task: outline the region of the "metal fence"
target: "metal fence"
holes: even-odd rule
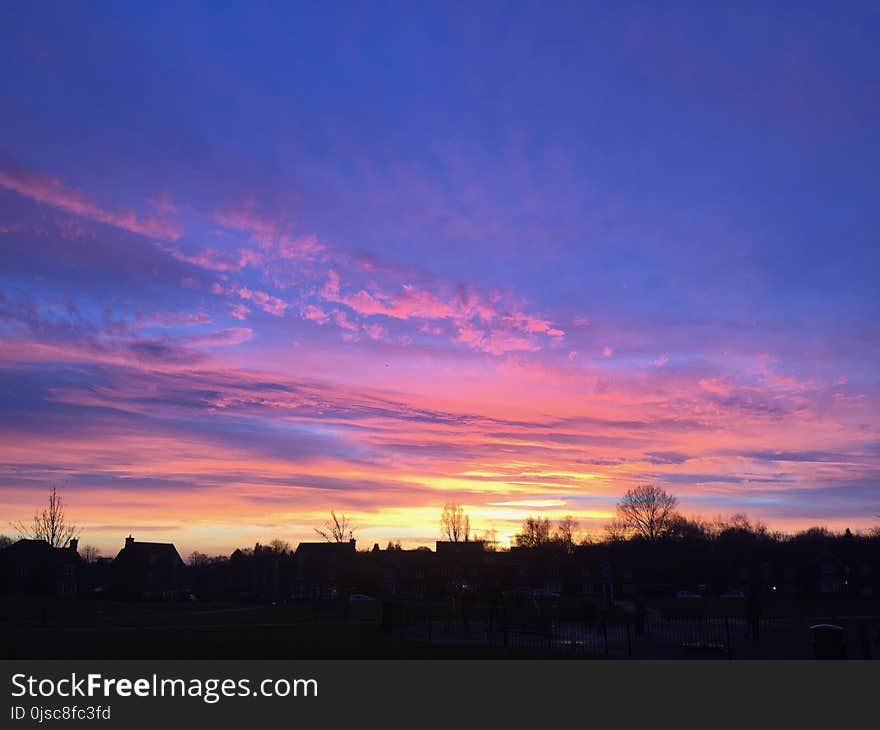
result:
[[[649,611],[643,620],[585,621],[550,620],[518,623],[484,617],[464,623],[423,610],[409,610],[398,616],[402,621],[389,629],[398,637],[415,641],[464,645],[478,645],[498,649],[501,654],[533,654],[621,659],[638,658],[796,659],[817,657],[820,653],[813,627],[833,620],[820,617],[772,618],[668,616]],[[839,627],[839,657],[857,659],[880,659],[880,617],[864,617],[835,617],[832,624]]]

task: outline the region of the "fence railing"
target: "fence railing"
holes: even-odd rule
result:
[[[513,622],[493,617],[484,617],[466,622],[424,610],[411,610],[399,616],[404,620],[389,629],[401,638],[434,643],[477,644],[507,650],[567,656],[622,658],[714,658],[725,659],[764,658],[810,658],[818,656],[811,627],[824,621],[818,618],[787,618],[666,616],[650,611],[640,621],[623,619],[586,621],[568,620],[544,620],[532,622]],[[853,620],[835,619],[841,628],[844,656],[861,659],[880,658],[880,617],[859,617]]]

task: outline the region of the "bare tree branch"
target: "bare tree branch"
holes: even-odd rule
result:
[[[470,525],[469,516],[465,513],[462,505],[456,504],[451,502],[444,505],[440,521],[442,533],[449,541],[456,542],[462,541],[467,542],[470,538]]]
[[[32,523],[28,525],[22,522],[14,523],[14,527],[21,537],[25,539],[42,540],[54,547],[62,548],[67,546],[72,538],[76,536],[78,528],[75,524],[67,522],[65,515],[63,498],[57,493],[57,489],[53,486],[48,499],[48,506],[35,512]]]
[[[565,547],[569,551],[573,550],[575,543],[575,535],[579,529],[579,522],[570,515],[567,515],[559,521],[554,537],[554,539]]]
[[[646,484],[627,490],[617,507],[618,516],[624,525],[634,534],[649,540],[654,540],[664,535],[674,515],[677,504],[677,499],[660,488],[655,486]]]
[[[349,520],[344,514],[337,516],[334,510],[331,510],[331,518],[325,522],[322,528],[315,528],[315,532],[328,542],[334,543],[341,543],[348,542],[354,538],[354,527]]]
[[[515,545],[519,547],[535,547],[551,542],[551,529],[550,520],[546,518],[542,519],[529,516],[523,524],[522,532],[514,536]]]

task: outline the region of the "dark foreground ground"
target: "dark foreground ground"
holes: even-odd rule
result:
[[[841,627],[841,655],[853,659],[880,659],[880,604],[875,601],[776,602],[765,605],[757,625],[740,606],[659,601],[649,605],[642,621],[620,612],[603,621],[537,616],[527,611],[501,618],[478,608],[467,622],[440,606],[394,607],[384,612],[379,604],[353,607],[342,603],[291,603],[280,605],[253,605],[222,602],[202,603],[142,603],[67,599],[0,599],[0,658],[123,658],[505,658],[510,657],[787,659],[813,658],[816,654],[812,626],[829,623]]]

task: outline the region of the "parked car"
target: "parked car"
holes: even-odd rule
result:
[[[745,595],[743,591],[739,590],[732,590],[724,593],[720,595],[720,599],[745,599]]]

